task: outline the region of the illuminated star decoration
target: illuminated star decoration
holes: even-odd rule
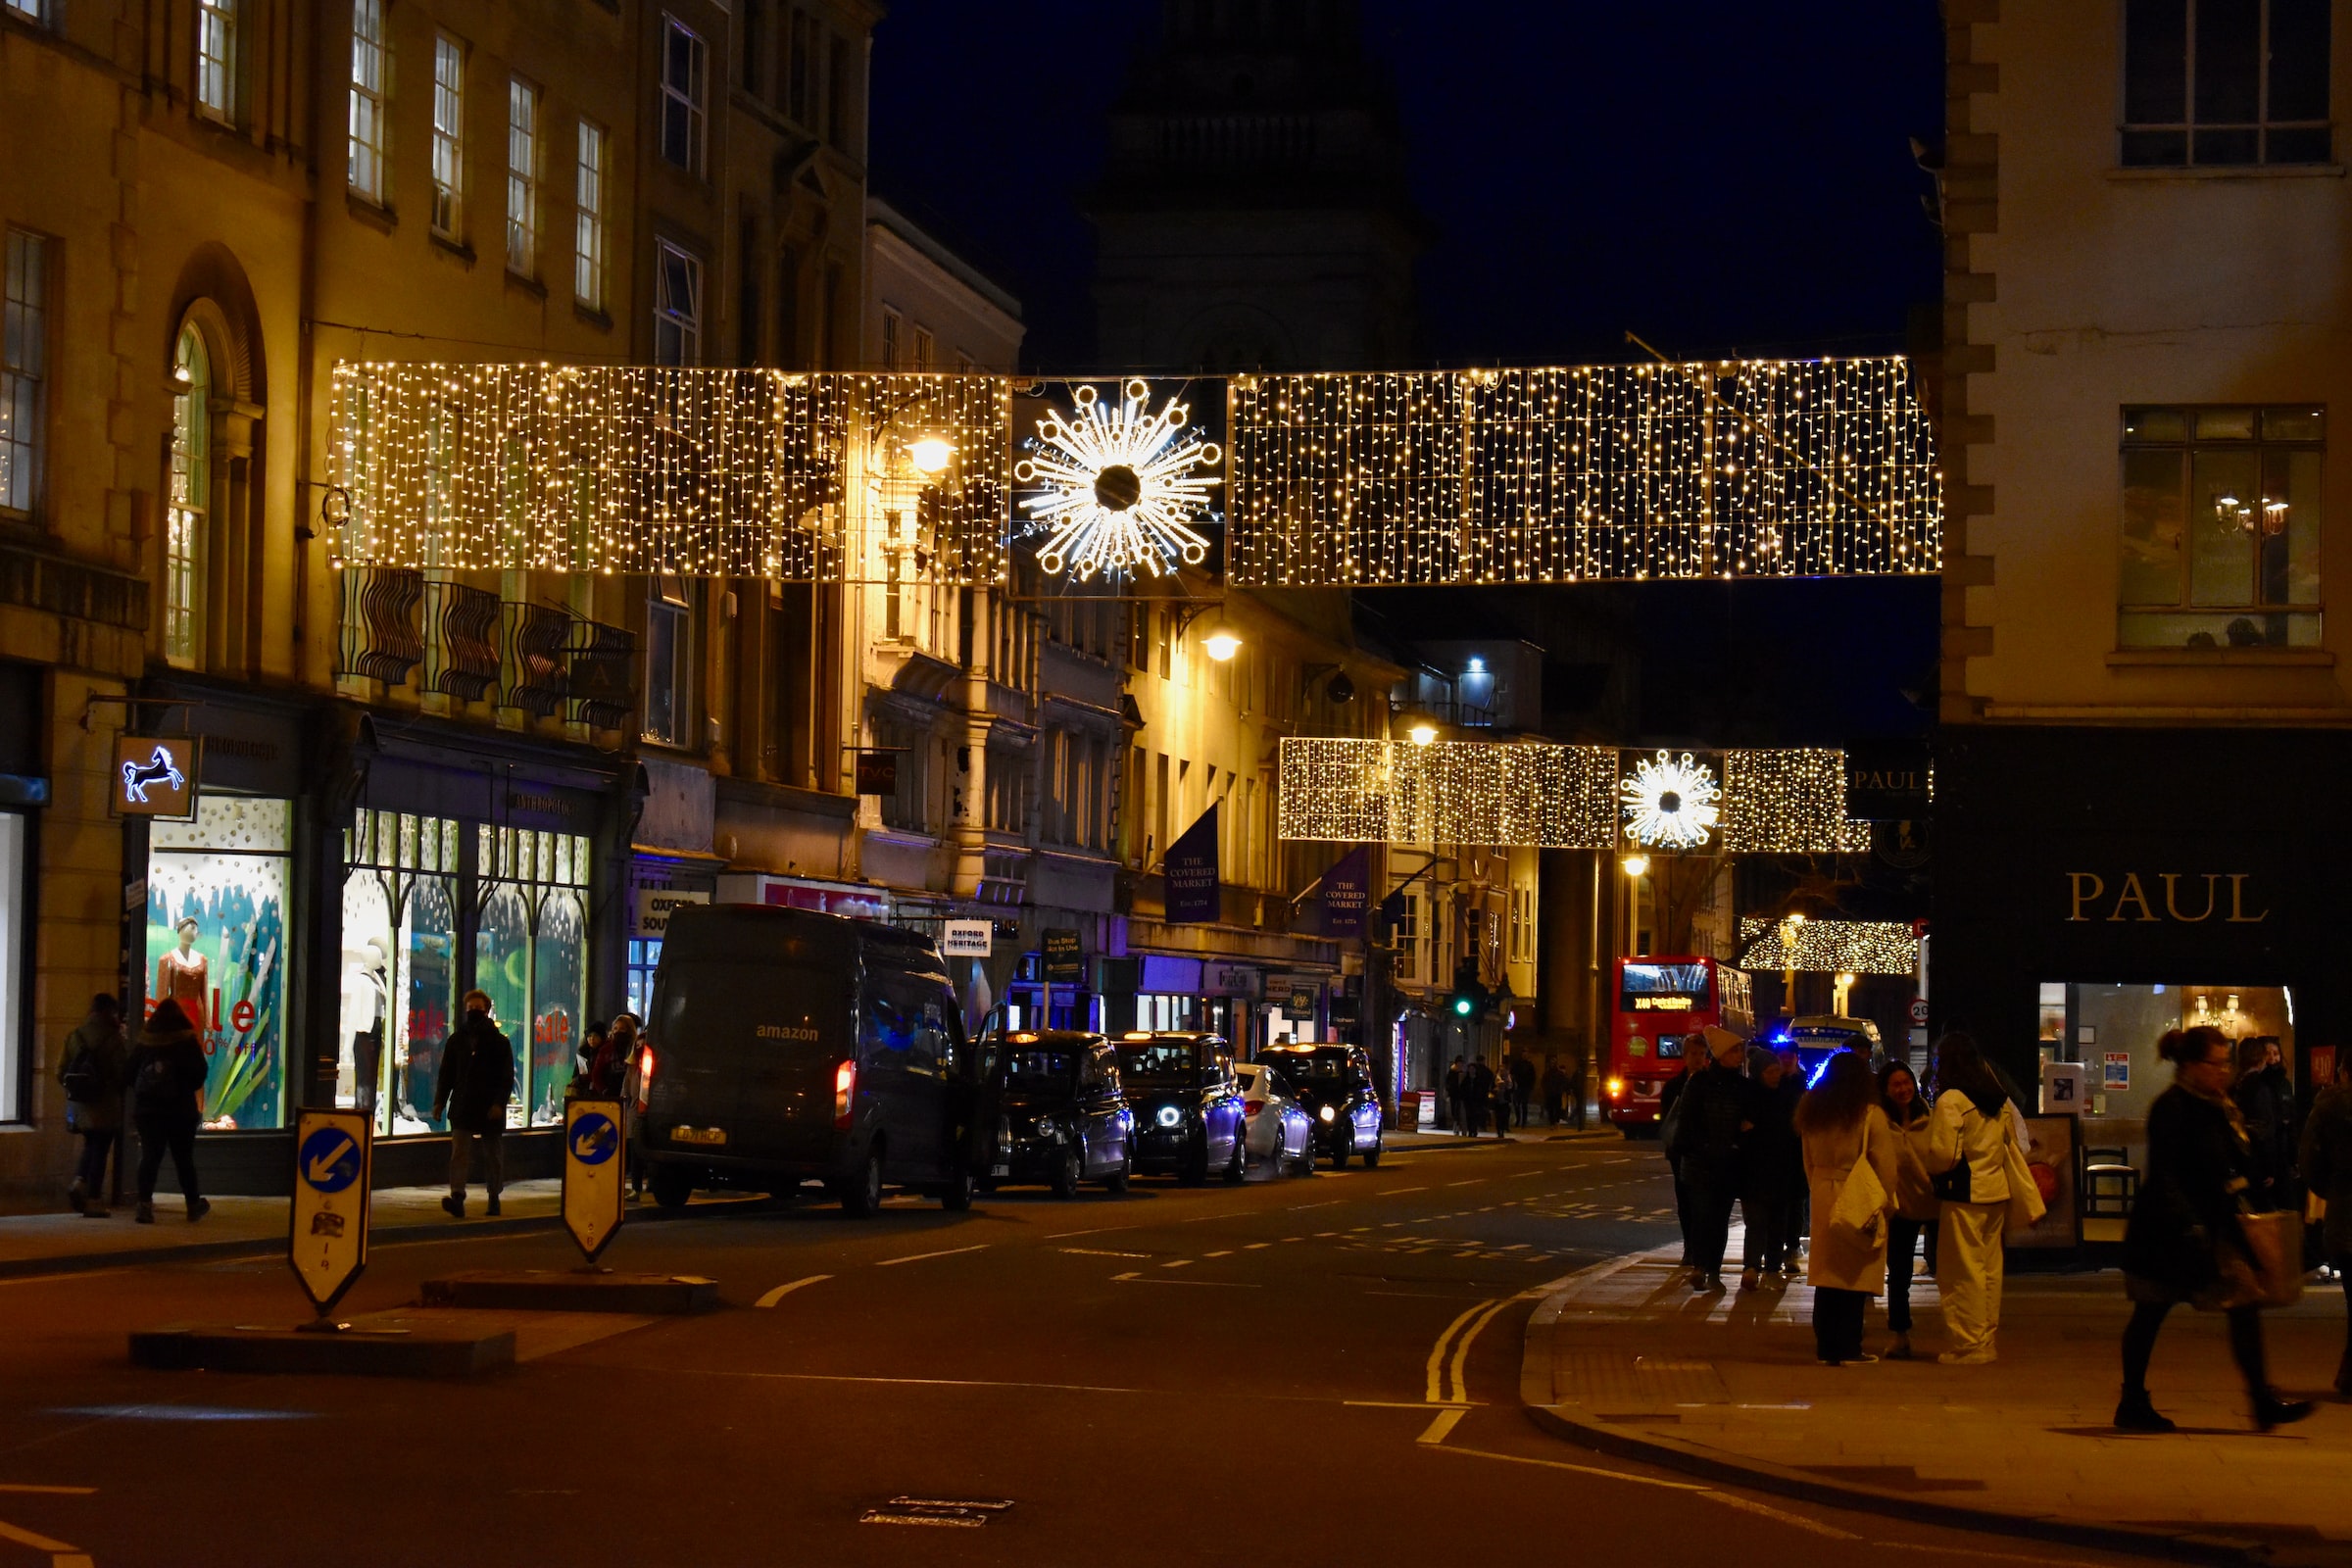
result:
[[[1704,846],[1717,822],[1722,793],[1710,770],[1686,752],[1678,760],[1661,749],[1653,759],[1641,760],[1632,775],[1620,781],[1619,791],[1628,838],[1644,847],[1681,850]]]
[[[1016,481],[1041,487],[1041,493],[1024,499],[1023,508],[1051,532],[1037,559],[1041,569],[1054,575],[1066,569],[1080,581],[1132,571],[1157,576],[1181,564],[1198,564],[1206,557],[1208,542],[1192,526],[1207,513],[1216,476],[1199,470],[1215,467],[1223,457],[1218,445],[1187,434],[1190,408],[1171,399],[1156,416],[1148,413],[1149,385],[1131,378],[1114,409],[1090,385],[1074,389],[1075,419],[1053,411],[1038,423],[1038,451],[1013,468]]]

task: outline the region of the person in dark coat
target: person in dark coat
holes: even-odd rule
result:
[[[1690,1073],[1677,1109],[1671,1144],[1690,1194],[1690,1244],[1692,1290],[1719,1293],[1731,1209],[1739,1195],[1741,1176],[1741,1137],[1750,1127],[1750,1086],[1740,1069],[1745,1054],[1745,1042],[1734,1031],[1711,1025],[1703,1032],[1710,1060]]]
[[[503,1186],[503,1136],[515,1077],[512,1044],[493,1022],[491,998],[475,989],[464,998],[465,1019],[447,1040],[435,1091],[435,1119],[446,1118],[451,1130],[450,1192],[441,1204],[453,1217],[463,1218],[471,1155],[479,1146],[488,1215],[500,1214]]]
[[[1690,1077],[1690,1068],[1687,1068],[1666,1081],[1659,1093],[1657,1131],[1674,1185],[1677,1221],[1683,1248],[1678,1267],[1691,1267],[1691,1240],[1693,1235],[1689,1188],[1683,1177],[1681,1156],[1675,1146],[1675,1133],[1679,1123],[1674,1110]]]
[[[193,1025],[175,1001],[166,1000],[149,1015],[141,1043],[131,1054],[127,1065],[132,1097],[132,1118],[142,1146],[137,1173],[137,1223],[154,1223],[153,1199],[157,1177],[167,1150],[170,1153],[185,1203],[188,1222],[200,1221],[212,1206],[200,1194],[193,1157],[209,1065]]]
[[[1514,1050],[1508,1060],[1510,1095],[1518,1126],[1525,1127],[1529,1124],[1531,1106],[1537,1079],[1537,1070],[1531,1058]]]
[[[1556,1127],[1566,1119],[1569,1079],[1555,1054],[1548,1059],[1543,1077],[1542,1086],[1547,1125]]]
[[[2248,1267],[2256,1262],[2238,1220],[2250,1182],[2251,1153],[2239,1111],[2228,1094],[2235,1059],[2230,1043],[2219,1029],[2202,1026],[2164,1035],[2159,1054],[2176,1064],[2176,1082],[2153,1102],[2147,1121],[2148,1172],[2129,1221],[2124,1246],[2125,1283],[2135,1307],[2123,1339],[2123,1390],[2114,1424],[2127,1431],[2167,1432],[2175,1425],[2154,1409],[2144,1379],[2159,1331],[2172,1306],[2183,1300],[2226,1311],[2231,1350],[2247,1388],[2255,1423],[2262,1430],[2300,1420],[2312,1413],[2311,1401],[2281,1399],[2268,1382],[2259,1306],[2232,1298],[2222,1266],[2230,1248]]]
[[[1801,1143],[1796,1153],[1796,1169],[1790,1180],[1789,1205],[1781,1230],[1785,1277],[1793,1278],[1802,1271],[1802,1253],[1810,1229],[1810,1190],[1802,1170]],[[1777,1051],[1783,1065],[1783,1076],[1776,1092],[1782,1103],[1782,1110],[1793,1121],[1793,1114],[1808,1088],[1799,1054],[1792,1048],[1782,1047]]]
[[[93,998],[89,1014],[66,1039],[59,1066],[59,1083],[66,1093],[68,1125],[82,1141],[74,1177],[67,1195],[69,1205],[88,1218],[109,1218],[105,1196],[107,1158],[122,1128],[124,1093],[129,1084],[127,1048],[119,1001],[113,994],[101,993]]]
[[[1466,1097],[1468,1077],[1462,1056],[1457,1055],[1446,1071],[1445,1082],[1449,1127],[1457,1137],[1470,1134]]]
[[[1499,1080],[1493,1067],[1481,1057],[1468,1064],[1465,1086],[1465,1102],[1471,1137],[1483,1136],[1490,1113],[1495,1117],[1498,1136],[1507,1136],[1504,1130],[1507,1119],[1507,1096],[1499,1091]]]
[[[2295,1183],[2296,1148],[2294,1097],[2277,1037],[2259,1036],[2238,1043],[2238,1077],[2230,1094],[2243,1118],[2251,1159],[2247,1203],[2259,1211],[2296,1206],[2301,1199]]]
[[[1792,1123],[1793,1100],[1781,1094],[1786,1069],[1778,1054],[1762,1047],[1748,1052],[1749,1128],[1740,1143],[1740,1208],[1744,1227],[1740,1291],[1756,1290],[1765,1275],[1779,1276],[1787,1266],[1785,1226],[1792,1191],[1804,1192],[1801,1145]]]
[[[2323,1232],[2326,1255],[2343,1283],[2348,1304],[2345,1348],[2333,1383],[2337,1393],[2352,1398],[2352,1081],[2338,1081],[2322,1092],[2312,1105],[2300,1139],[2300,1166],[2303,1180],[2326,1203]]]

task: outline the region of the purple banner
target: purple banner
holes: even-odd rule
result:
[[[1214,923],[1221,919],[1218,807],[1212,804],[1170,849],[1164,860],[1165,919],[1168,923]]]
[[[1322,886],[1325,935],[1336,938],[1359,938],[1363,936],[1370,876],[1371,851],[1369,846],[1360,846],[1344,857],[1325,873]]]

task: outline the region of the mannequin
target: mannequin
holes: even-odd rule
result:
[[[355,1107],[373,1115],[384,1052],[384,1031],[388,1013],[385,948],[382,943],[370,937],[352,955],[344,983],[344,1020],[350,1033]]]
[[[209,973],[209,959],[194,949],[200,922],[193,916],[185,916],[175,923],[179,946],[157,959],[155,982],[150,998],[151,1008],[168,1000],[176,1002],[209,1047],[211,1027]]]

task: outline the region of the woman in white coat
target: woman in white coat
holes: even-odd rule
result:
[[[2013,1140],[2022,1148],[2025,1136],[2022,1115],[2003,1090],[1972,1037],[1956,1031],[1941,1038],[1936,1049],[1938,1092],[1930,1127],[1930,1169],[1937,1173],[1936,1190],[1941,1201],[1936,1277],[1951,1347],[1936,1358],[1944,1364],[1983,1364],[1995,1360],[2003,1283],[2003,1236],[2009,1205],[2008,1151]]]
[[[1861,1055],[1841,1052],[1831,1058],[1816,1087],[1802,1097],[1792,1118],[1800,1138],[1808,1188],[1813,1244],[1807,1258],[1818,1358],[1830,1366],[1878,1360],[1862,1349],[1866,1301],[1886,1288],[1888,1200],[1897,1184],[1896,1135],[1878,1102],[1878,1087]],[[1863,1183],[1856,1196],[1847,1192],[1856,1182]]]

